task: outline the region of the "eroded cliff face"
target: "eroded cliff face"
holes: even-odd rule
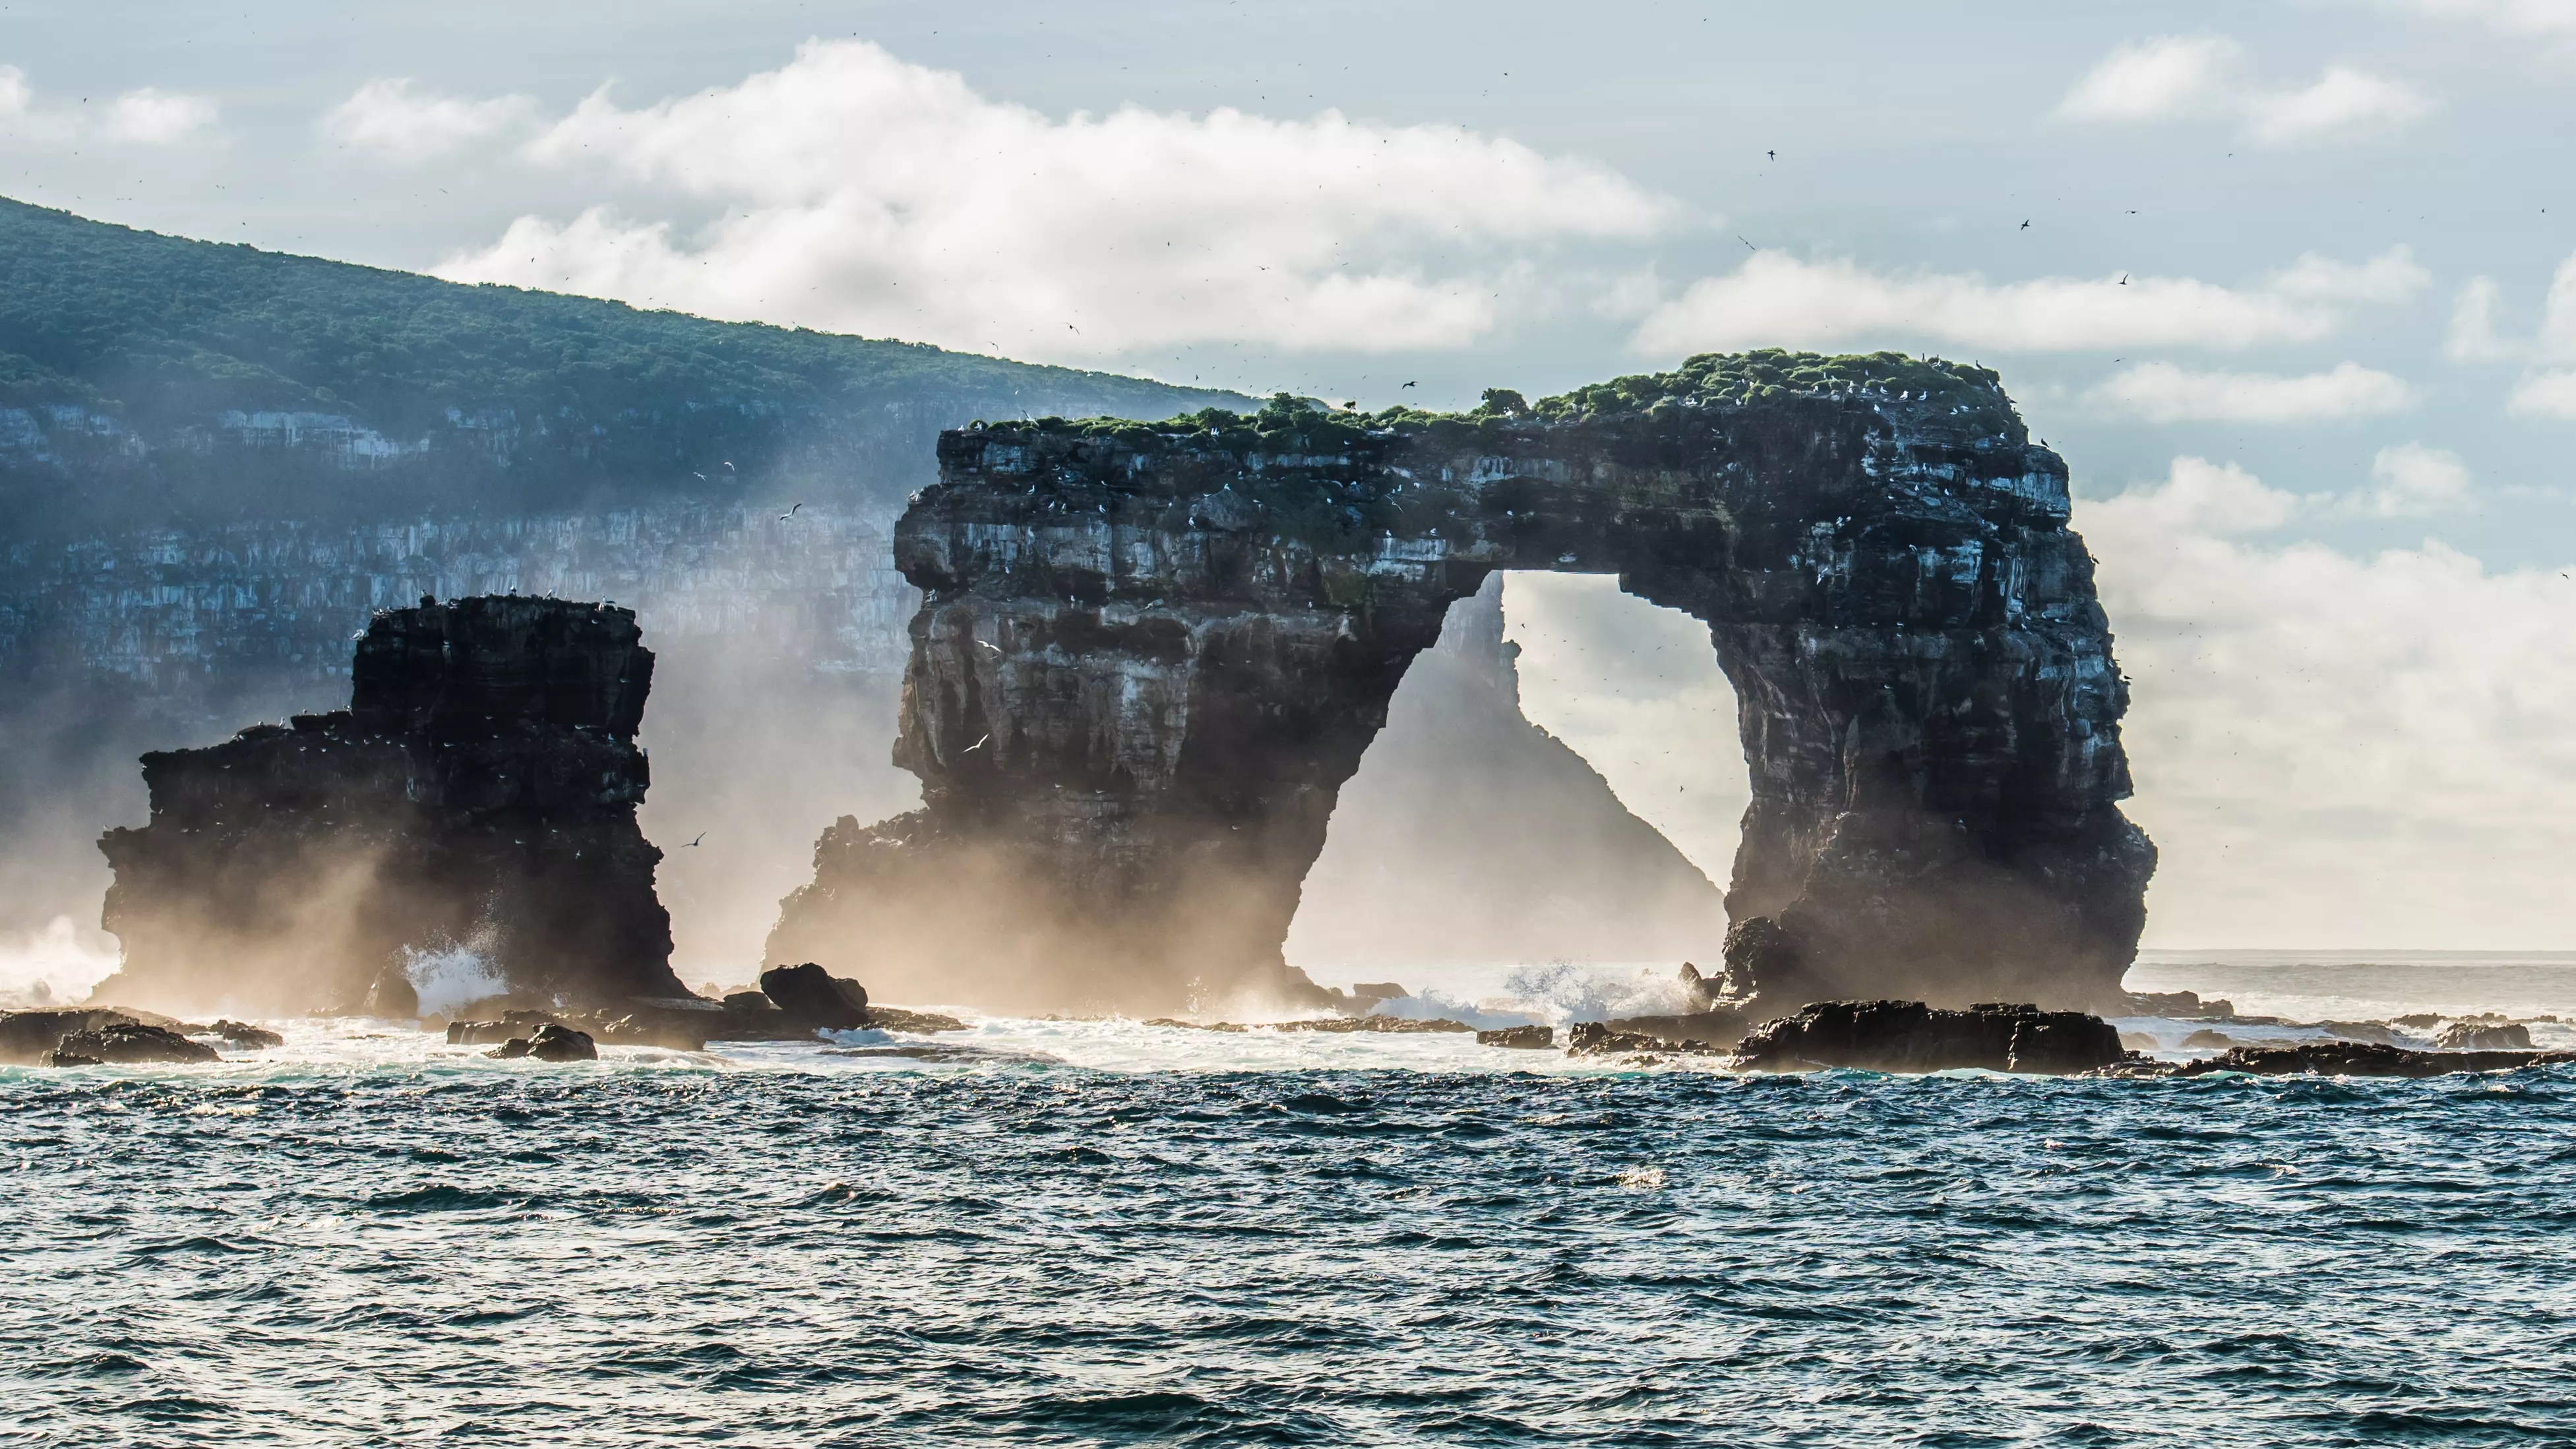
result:
[[[520,596],[473,598],[377,613],[355,646],[350,709],[249,728],[220,746],[144,756],[152,813],[147,827],[109,831],[99,843],[115,873],[102,922],[122,943],[122,970],[99,987],[99,998],[129,1004],[260,1011],[413,1013],[415,976],[439,966],[474,978],[478,994],[515,996],[535,1005],[601,1006],[687,994],[669,969],[669,921],[653,890],[660,851],[643,839],[634,816],[650,778],[635,738],[654,666],[630,610]]]
[[[817,844],[815,882],[787,900],[769,957],[811,960],[921,998],[1164,1008],[1239,994],[1297,995],[1278,947],[1331,812],[1410,660],[1437,638],[1443,612],[1498,568],[1615,572],[1627,591],[1702,619],[1741,705],[1733,741],[1712,722],[1711,749],[1742,749],[1754,793],[1728,896],[1732,986],[1776,1003],[1864,995],[2092,1004],[2113,998],[2140,931],[2153,848],[2115,807],[2130,791],[2117,725],[2127,700],[2056,455],[2033,443],[1990,372],[1890,358],[1795,369],[1789,384],[1745,382],[1744,360],[1708,358],[1648,384],[1649,406],[1592,390],[1528,410],[1509,398],[1470,418],[1341,419],[1282,402],[1251,421],[1218,414],[1170,427],[1046,423],[943,434],[940,477],[897,526],[896,561],[928,597],[915,619],[897,760],[924,780],[924,809],[873,827],[845,819]]]

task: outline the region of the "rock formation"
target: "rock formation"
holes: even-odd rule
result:
[[[1752,769],[1752,800],[1728,895],[1730,989],[1784,1005],[1843,997],[2110,1002],[2135,949],[2153,850],[2115,806],[2130,789],[2117,726],[2127,701],[2057,455],[2034,443],[1990,371],[1892,356],[1828,359],[1771,353],[1695,359],[1673,374],[1623,379],[1531,406],[1498,392],[1474,415],[1336,415],[1283,398],[1251,418],[1213,411],[1159,425],[1041,421],[944,433],[940,476],[897,525],[896,562],[927,598],[915,618],[895,760],[923,778],[923,808],[870,827],[845,818],[817,843],[815,880],[786,901],[767,959],[814,960],[910,999],[1155,1007],[1301,990],[1278,950],[1334,805],[1411,660],[1437,638],[1444,613],[1498,568],[1615,572],[1628,592],[1701,618],[1741,704],[1735,736]]]
[[[1964,1069],[2055,1075],[2080,1073],[2121,1063],[2128,1055],[2116,1029],[2099,1018],[2079,1012],[2042,1012],[2029,1005],[1981,1004],[1965,1010],[1940,1010],[1910,1001],[1838,1002],[1812,1004],[1793,1016],[1766,1023],[1738,1043],[1730,1064],[1746,1071],[1798,1071],[1827,1067],[1914,1073]]]
[[[407,970],[424,952],[470,950],[496,994],[549,1004],[599,1004],[688,994],[668,968],[668,919],[653,890],[659,850],[642,839],[634,814],[649,782],[646,759],[634,742],[654,664],[628,610],[539,598],[483,597],[377,613],[355,647],[350,710],[249,728],[224,745],[144,756],[152,816],[145,828],[110,830],[99,843],[115,872],[102,923],[122,941],[122,970],[99,989],[108,998],[226,1007],[258,1014],[361,1011],[411,1016],[417,1005]]]

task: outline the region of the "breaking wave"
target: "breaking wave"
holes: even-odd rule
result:
[[[509,982],[484,953],[469,945],[451,944],[431,948],[405,947],[404,973],[417,995],[419,1011],[424,1015],[447,1015],[475,1002],[506,993]]]

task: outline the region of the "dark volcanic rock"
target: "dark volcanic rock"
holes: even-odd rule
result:
[[[1554,1028],[1546,1025],[1524,1025],[1497,1029],[1481,1030],[1475,1034],[1480,1045],[1516,1049],[1551,1049],[1554,1045]]]
[[[2128,1056],[2115,1028],[2098,1018],[2077,1012],[2044,1012],[2027,1005],[1979,1004],[1964,1010],[1938,1010],[1917,1001],[1823,1002],[1755,1030],[1738,1045],[1733,1065],[1750,1070],[1791,1071],[1822,1067],[1842,1067],[1888,1072],[1923,1072],[1975,1068],[2018,1073],[2072,1074],[2109,1066]]]
[[[553,1022],[546,1022],[526,1037],[512,1037],[485,1055],[490,1058],[507,1060],[526,1058],[552,1062],[596,1060],[598,1055],[592,1036]]]
[[[248,1003],[278,1011],[414,1013],[406,953],[472,943],[517,996],[585,1005],[687,995],[668,967],[669,921],[653,890],[660,852],[641,837],[634,815],[649,780],[644,754],[634,743],[653,669],[629,610],[513,595],[378,612],[355,648],[350,710],[249,728],[224,745],[144,756],[153,814],[146,828],[109,830],[100,843],[116,873],[102,921],[122,939],[123,970],[102,989],[169,1003]]]
[[[778,1007],[788,1022],[809,1032],[815,1029],[860,1029],[870,1024],[866,990],[859,982],[833,977],[823,967],[812,963],[774,967],[762,972],[759,983],[763,994]]]
[[[2517,1023],[2493,1024],[2459,1021],[2443,1027],[2434,1038],[2435,1048],[2448,1051],[2532,1050],[2533,1044],[2527,1027]]]
[[[871,827],[844,818],[817,843],[815,880],[786,901],[769,957],[817,961],[903,995],[1167,1011],[1190,1000],[1292,990],[1279,948],[1331,813],[1408,666],[1495,568],[1616,572],[1627,591],[1702,619],[1736,692],[1753,793],[1726,903],[1748,949],[1728,954],[1729,992],[1783,1003],[1896,992],[1940,1002],[2011,999],[2114,1005],[2139,932],[2153,848],[2116,808],[2130,787],[2118,726],[2127,701],[2057,455],[2034,443],[1991,373],[1951,364],[1759,355],[1695,359],[1673,375],[1624,379],[1526,409],[1505,396],[1468,418],[1341,419],[1283,399],[1255,418],[1205,417],[1164,425],[1010,424],[943,434],[940,475],[897,527],[897,562],[927,596],[915,620],[896,759],[924,780],[923,808]]]
[[[218,1036],[237,1050],[264,1050],[282,1046],[285,1040],[279,1033],[250,1024],[219,1018],[210,1028],[211,1034]]]
[[[1722,1053],[1729,1049],[1724,1045],[1704,1040],[1667,1037],[1647,1032],[1618,1030],[1612,1023],[1590,1022],[1573,1024],[1569,1032],[1567,1051],[1573,1055],[1596,1055],[1646,1053],[1660,1053],[1700,1055]]]
[[[51,1065],[115,1065],[157,1063],[201,1063],[221,1060],[218,1051],[165,1028],[134,1022],[117,1022],[92,1030],[76,1032],[63,1037],[49,1059]]]
[[[49,1009],[0,1013],[0,1064],[30,1065],[43,1064],[66,1036],[96,1030],[133,1019],[125,1014],[108,1009]]]
[[[2309,1075],[2422,1078],[2464,1072],[2480,1072],[2576,1063],[2576,1051],[2418,1051],[2373,1043],[2331,1041],[2291,1045],[2238,1047],[2214,1058],[2190,1062],[2156,1074],[2190,1076],[2229,1071],[2261,1075]]]

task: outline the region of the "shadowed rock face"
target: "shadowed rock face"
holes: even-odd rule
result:
[[[102,923],[122,941],[123,969],[99,988],[103,999],[286,1012],[370,1011],[405,1016],[417,1008],[406,966],[414,953],[470,948],[503,994],[578,1005],[687,994],[668,967],[669,921],[652,888],[660,852],[642,838],[634,817],[650,776],[635,742],[654,662],[628,610],[540,598],[484,597],[377,613],[355,647],[350,710],[249,728],[224,745],[143,757],[153,814],[146,828],[110,830],[99,842],[115,872]]]
[[[2127,701],[2057,455],[2033,443],[1990,372],[1886,358],[1887,377],[1739,387],[1721,358],[1649,382],[1651,407],[1588,395],[1454,418],[1363,423],[1277,404],[1257,417],[1155,427],[1039,423],[950,432],[940,442],[941,477],[897,527],[897,562],[928,597],[915,620],[896,761],[923,778],[924,808],[869,828],[845,818],[817,844],[815,882],[787,900],[769,959],[818,961],[898,997],[1157,1007],[1239,991],[1296,994],[1278,949],[1334,806],[1411,659],[1437,639],[1444,611],[1498,568],[1615,572],[1628,592],[1701,618],[1741,705],[1732,740],[1714,720],[1707,748],[1743,751],[1753,791],[1728,897],[1730,987],[1777,1005],[1847,997],[2107,1003],[2135,950],[2153,847],[2115,808],[2130,786],[2116,726]]]

